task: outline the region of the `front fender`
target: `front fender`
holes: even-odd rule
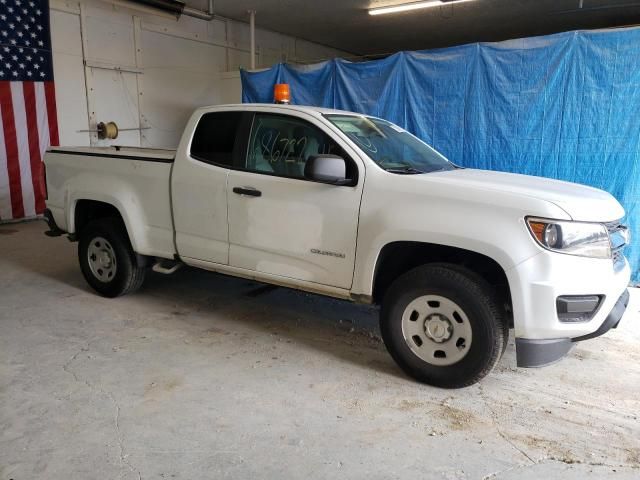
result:
[[[358,243],[352,292],[356,295],[372,295],[374,286],[376,265],[382,249],[389,243],[405,241],[440,245],[457,248],[481,254],[497,262],[505,272],[540,252],[525,223],[525,217],[534,213],[549,218],[570,219],[566,212],[554,204],[529,197],[512,195],[507,192],[454,191],[435,182],[431,184],[423,180],[419,184],[406,177],[374,171],[372,175],[368,175],[362,202],[358,235]]]

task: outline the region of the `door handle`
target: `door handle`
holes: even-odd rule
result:
[[[262,194],[262,192],[252,187],[233,187],[233,192],[240,195],[244,195],[256,197],[260,197]]]

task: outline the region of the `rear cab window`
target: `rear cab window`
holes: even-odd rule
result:
[[[203,114],[199,121],[195,130],[191,145],[190,152],[191,157],[204,162],[220,166],[232,168],[234,161],[234,154],[239,137],[240,127],[244,112],[240,111],[229,111],[227,112],[211,112]]]

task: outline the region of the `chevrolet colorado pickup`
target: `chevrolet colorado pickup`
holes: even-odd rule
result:
[[[577,341],[599,336],[617,325],[627,307],[630,269],[622,250],[629,240],[622,206],[608,193],[585,186],[537,177],[460,168],[407,131],[387,121],[358,113],[288,105],[244,104],[201,108],[192,115],[176,151],[127,147],[75,148],[53,147],[45,155],[49,236],[65,234],[78,242],[79,265],[87,283],[101,295],[114,297],[137,290],[149,269],[169,274],[182,264],[352,301],[380,305],[380,324],[383,341],[400,368],[417,380],[447,389],[472,385],[492,370],[505,350],[511,327],[514,331],[518,367],[539,367],[561,359]]]

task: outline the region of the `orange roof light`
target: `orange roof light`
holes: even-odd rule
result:
[[[291,99],[289,85],[287,84],[276,84],[274,87],[274,102],[280,104],[289,104]]]

